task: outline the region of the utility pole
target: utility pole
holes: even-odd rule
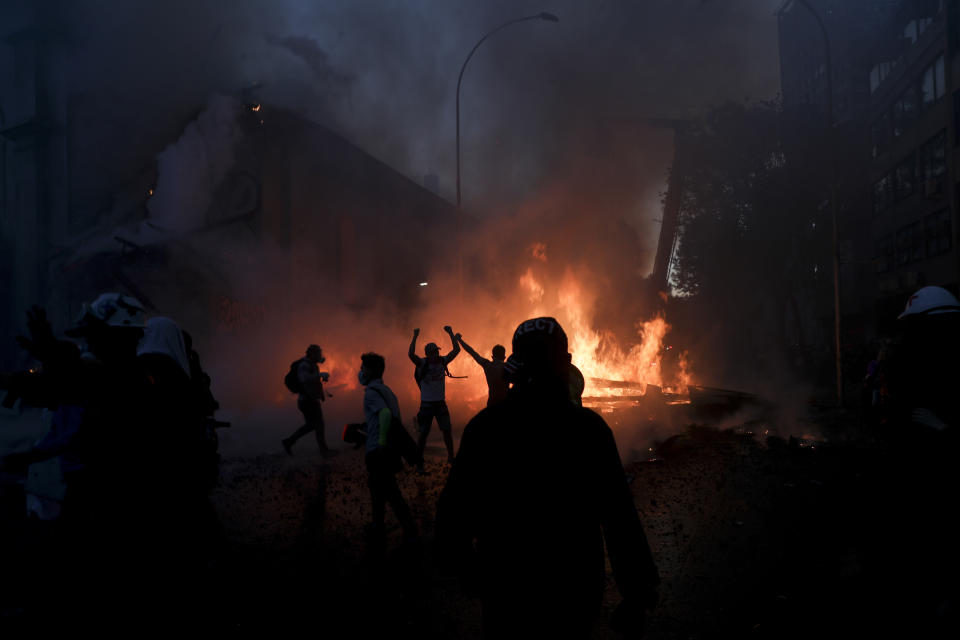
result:
[[[826,89],[826,102],[828,126],[828,152],[830,156],[831,172],[832,234],[833,280],[834,288],[834,311],[836,385],[838,406],[843,407],[842,347],[840,290],[840,257],[838,220],[839,216],[838,187],[838,151],[835,133],[833,85],[832,76],[833,72],[831,43],[826,26],[818,12],[814,10],[807,0],[795,0],[799,4],[803,5],[814,18],[823,35],[824,42]]]

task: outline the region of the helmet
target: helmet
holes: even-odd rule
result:
[[[901,319],[911,316],[943,314],[960,312],[960,302],[954,295],[944,288],[936,286],[927,286],[920,289],[908,299],[905,309],[897,318]]]
[[[111,327],[145,328],[144,307],[137,299],[127,295],[118,293],[105,293],[89,304],[84,304],[80,315],[75,326],[67,331],[68,335],[76,336],[81,335],[93,324],[99,322]]]

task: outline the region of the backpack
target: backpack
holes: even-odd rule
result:
[[[283,380],[285,386],[291,393],[298,394],[302,393],[302,386],[299,379],[298,368],[303,359],[299,359],[290,364],[290,368]]]
[[[415,366],[414,377],[418,387],[420,387],[428,369],[428,358],[423,358],[420,364]],[[451,374],[448,368],[448,364],[444,360],[443,364],[445,377],[456,379],[464,379],[469,376],[455,376]]]
[[[410,435],[398,417],[394,413],[387,437],[387,449],[399,459],[401,458],[412,466],[423,465],[423,457],[417,444]],[[385,396],[380,390],[374,387],[367,387],[373,389],[384,401],[389,409],[390,405]]]

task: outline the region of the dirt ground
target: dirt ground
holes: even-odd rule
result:
[[[871,531],[884,516],[878,478],[886,459],[885,449],[874,440],[860,438],[835,443],[761,437],[740,429],[724,430],[693,427],[661,444],[649,457],[624,466],[662,578],[659,605],[649,618],[647,638],[778,637],[830,636],[845,630],[862,629],[883,603],[873,597],[882,588],[873,581],[874,549],[882,544]],[[361,453],[349,451],[326,463],[311,453],[224,460],[221,484],[213,496],[229,545],[222,565],[238,574],[230,580],[229,617],[237,627],[326,625],[372,634],[383,631],[415,637],[480,638],[479,603],[460,594],[455,581],[435,574],[431,561],[433,511],[447,471],[437,448],[427,476],[404,473],[399,481],[423,532],[423,556],[401,548],[399,526],[387,513],[393,551],[382,571],[370,565],[365,556],[363,528],[370,515]],[[612,578],[608,578],[603,611],[593,637],[618,638],[606,625],[619,598]],[[576,472],[570,465],[558,460],[557,473]],[[370,603],[378,596],[389,602],[385,607]],[[523,580],[523,567],[517,567],[517,580]]]
[[[937,588],[917,589],[939,570],[932,566],[939,542],[926,554],[903,550],[923,537],[923,513],[930,505],[920,501],[912,511],[901,506],[926,480],[904,481],[905,476],[916,473],[915,454],[837,424],[825,425],[826,441],[783,439],[750,433],[745,427],[725,430],[692,426],[624,466],[661,576],[660,603],[649,617],[646,637],[657,639],[749,637],[770,638],[860,636],[904,624],[937,608],[926,597]],[[422,529],[422,548],[403,547],[399,526],[388,510],[389,553],[385,563],[370,563],[363,530],[371,514],[361,451],[343,450],[332,460],[323,460],[306,438],[293,457],[283,454],[224,458],[220,483],[211,496],[223,530],[223,548],[214,565],[207,621],[220,631],[239,632],[307,629],[332,637],[480,638],[480,603],[461,594],[455,580],[437,574],[432,563],[433,516],[447,470],[440,447],[428,447],[428,476],[402,473],[398,481]],[[594,630],[594,638],[619,638],[607,625],[619,597],[609,571],[602,615]],[[570,461],[557,461],[556,473],[577,473]],[[8,606],[6,615],[15,617],[22,610]],[[516,580],[524,581],[524,567],[518,566]],[[901,597],[906,582],[913,599]]]

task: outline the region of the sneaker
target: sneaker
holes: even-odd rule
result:
[[[281,440],[284,449],[287,454],[292,456],[293,454],[292,445],[293,444],[286,439]]]

